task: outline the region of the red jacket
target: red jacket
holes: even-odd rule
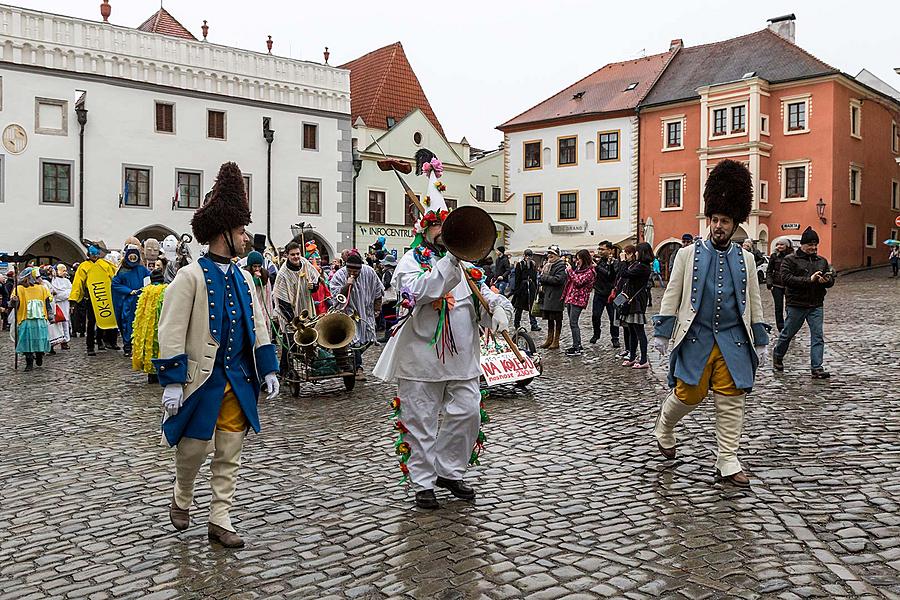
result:
[[[596,275],[594,268],[592,266],[584,269],[569,271],[563,295],[564,304],[584,308],[587,306],[589,297],[593,287]]]

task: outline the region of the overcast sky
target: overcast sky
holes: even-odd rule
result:
[[[495,127],[607,63],[667,51],[670,39],[681,38],[689,46],[730,38],[764,28],[768,18],[794,12],[797,17],[797,43],[825,62],[854,76],[863,66],[898,89],[900,78],[892,69],[900,66],[900,0],[756,0],[749,2],[698,0],[646,0],[639,2],[568,0],[458,0],[454,2],[373,2],[369,0],[294,1],[282,0],[164,0],[164,7],[199,38],[203,18],[209,22],[209,41],[264,52],[266,35],[273,35],[275,54],[322,62],[322,48],[329,45],[332,65],[341,64],[384,45],[400,41],[448,137],[455,142],[465,136],[474,147],[493,148],[503,139]],[[100,21],[99,0],[3,0],[36,9]],[[110,0],[112,24],[135,27],[159,8],[159,0]]]

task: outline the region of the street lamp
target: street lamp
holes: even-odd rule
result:
[[[363,163],[360,152],[354,142],[352,149],[352,164],[354,172],[353,178],[352,199],[352,225],[351,244],[352,248],[356,248],[356,238],[357,208],[357,179],[360,173]]]
[[[821,197],[816,205],[817,214],[820,220],[824,224],[828,222],[825,216],[825,209],[826,205],[823,199]]]
[[[86,91],[83,90],[75,105],[75,109],[78,125],[79,123],[79,189],[78,193],[79,203],[79,239],[84,239],[84,218],[85,214],[84,205],[84,151],[85,127],[88,120],[88,111],[86,108]]]
[[[266,230],[266,234],[270,244],[275,245],[272,240],[271,225],[272,201],[271,193],[272,175],[272,146],[275,131],[271,127],[271,117],[264,116],[262,119],[262,133],[267,146],[267,170],[266,183],[267,187]]]

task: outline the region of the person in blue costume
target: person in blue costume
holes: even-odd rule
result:
[[[654,347],[665,355],[670,339],[674,343],[669,363],[668,384],[672,390],[664,400],[654,430],[659,452],[668,460],[676,458],[675,425],[713,391],[714,398],[717,453],[715,480],[747,488],[750,482],[737,457],[743,425],[745,395],[752,389],[756,372],[768,356],[768,325],[764,322],[754,256],[730,240],[740,225],[748,219],[752,207],[753,191],[751,174],[742,164],[732,160],[722,160],[710,173],[704,191],[705,214],[710,232],[708,239],[699,239],[677,251],[670,280],[661,301],[659,314],[654,317]]]
[[[162,424],[164,443],[175,448],[175,484],[169,511],[170,520],[178,531],[190,526],[189,509],[193,499],[194,481],[207,455],[212,452],[210,485],[212,492],[208,523],[208,538],[232,549],[245,545],[232,524],[230,517],[244,439],[250,429],[259,434],[260,428],[257,403],[262,381],[268,389],[267,400],[276,397],[279,390],[276,350],[270,339],[266,319],[251,276],[233,262],[250,241],[244,229],[251,221],[241,171],[234,162],[222,164],[213,188],[190,222],[198,243],[209,245],[205,257],[180,269],[166,291],[159,319],[159,358],[153,360],[163,392],[164,415]]]
[[[141,262],[141,249],[133,244],[125,247],[123,260],[118,271],[111,281],[114,313],[123,338],[123,353],[125,357],[131,357],[132,351],[133,323],[139,295],[143,287],[149,283],[150,271]]]

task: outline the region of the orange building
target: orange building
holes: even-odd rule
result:
[[[642,236],[654,245],[664,269],[682,234],[707,235],[702,198],[706,177],[718,161],[728,158],[746,163],[756,184],[751,218],[736,234],[735,241],[751,238],[763,252],[770,252],[770,242],[783,234],[796,239],[809,224],[820,234],[820,252],[840,270],[888,262],[884,238],[899,238],[895,219],[900,213],[900,101],[828,65],[793,44],[794,16],[771,20],[767,29],[729,40],[696,47],[680,47],[638,110],[640,126],[639,209]]]

